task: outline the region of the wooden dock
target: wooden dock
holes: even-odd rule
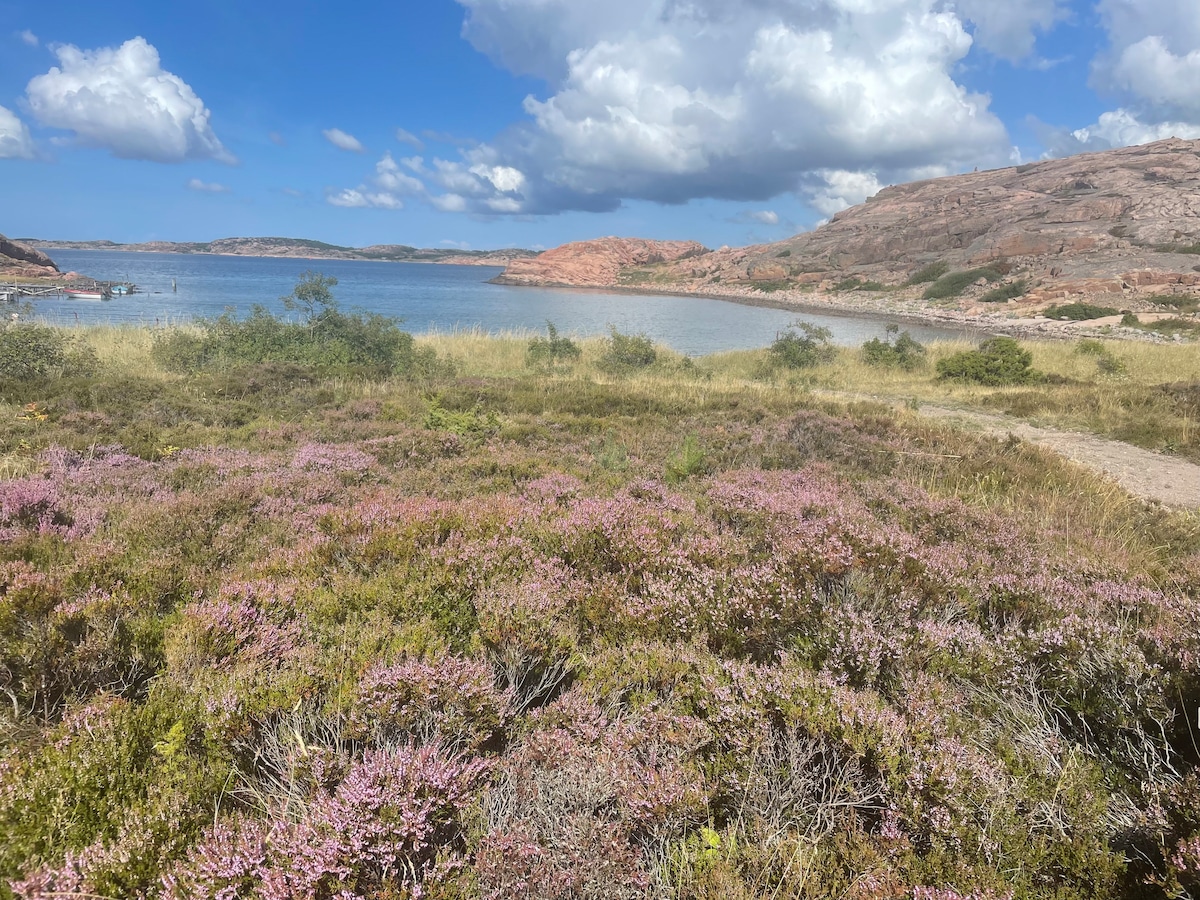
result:
[[[138,293],[137,286],[126,282],[109,282],[90,279],[79,279],[69,282],[45,282],[29,281],[0,283],[0,302],[17,302],[29,299],[45,298],[65,294],[69,291],[79,291],[100,292],[106,299],[116,295],[124,295]]]

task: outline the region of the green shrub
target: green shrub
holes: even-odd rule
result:
[[[1200,321],[1192,319],[1176,318],[1171,318],[1141,325],[1144,330],[1166,335],[1177,335],[1192,336],[1200,334]]]
[[[281,298],[287,308],[305,314],[300,322],[285,321],[256,304],[244,320],[229,314],[199,323],[200,333],[173,331],[161,337],[152,348],[152,357],[167,370],[184,373],[267,363],[291,363],[330,373],[353,373],[381,377],[393,375],[420,377],[443,373],[450,364],[438,360],[431,348],[417,348],[412,335],[400,329],[397,319],[376,314],[342,313],[328,288],[337,280],[309,272],[302,276],[292,294]]]
[[[1050,306],[1042,314],[1049,318],[1064,319],[1072,321],[1085,321],[1114,315],[1118,314],[1118,310],[1110,307],[1104,307],[1078,302],[1067,304]]]
[[[785,249],[776,254],[776,258],[787,258],[792,255],[792,251],[789,249]]]
[[[1154,305],[1183,312],[1195,312],[1200,304],[1200,299],[1192,295],[1156,295],[1145,299]]]
[[[66,360],[66,343],[60,332],[48,327],[30,323],[19,323],[0,328],[0,377],[21,379],[43,377],[61,370]]]
[[[932,283],[922,296],[927,300],[946,299],[958,296],[968,287],[982,278],[989,282],[993,282],[1002,277],[1002,273],[995,267],[989,266],[969,270],[950,273],[942,276]]]
[[[1152,246],[1157,252],[1196,255],[1200,255],[1200,243],[1189,244],[1160,243]]]
[[[939,361],[936,368],[940,378],[959,380],[989,386],[1028,384],[1040,380],[1044,376],[1031,368],[1032,354],[1021,347],[1017,341],[1008,337],[996,337],[983,341],[977,350],[962,352]]]
[[[668,483],[674,484],[703,473],[708,470],[707,456],[695,435],[688,435],[679,449],[668,458],[665,467],[665,477]]]
[[[657,352],[650,338],[643,334],[633,335],[621,333],[610,325],[610,336],[606,342],[606,348],[599,362],[601,368],[606,371],[618,373],[647,368],[657,362]]]
[[[949,263],[938,261],[929,264],[918,270],[904,282],[905,286],[913,286],[935,282],[949,271]]]
[[[429,430],[450,432],[462,437],[480,440],[496,433],[499,429],[499,418],[493,410],[485,410],[479,405],[469,409],[461,410],[447,409],[441,405],[441,401],[436,397],[429,400],[423,422],[424,427]]]
[[[568,364],[579,360],[581,356],[581,349],[574,341],[567,337],[560,337],[555,325],[547,320],[547,338],[537,336],[529,342],[526,358],[528,366],[532,368],[548,368],[560,363]]]
[[[890,368],[900,368],[910,372],[924,365],[927,348],[911,337],[908,331],[900,333],[897,325],[888,325],[886,331],[888,338],[884,340],[874,338],[864,343],[861,349],[864,362],[869,365]]]
[[[1141,324],[1139,317],[1135,314],[1131,312],[1125,312],[1122,317],[1120,324],[1126,327],[1139,327]]]
[[[1022,279],[1016,281],[1011,284],[1000,287],[987,292],[980,297],[980,302],[989,303],[1003,302],[1022,296],[1026,291],[1028,284],[1026,280]]]
[[[836,355],[836,348],[829,343],[832,333],[828,328],[819,327],[807,322],[795,322],[776,338],[769,349],[770,359],[775,366],[794,369],[808,368],[832,361]]]

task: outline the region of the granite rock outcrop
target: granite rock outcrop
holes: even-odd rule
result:
[[[50,257],[41,251],[16,241],[10,240],[0,233],[0,278],[7,277],[23,278],[38,277],[54,277],[60,274],[59,268]]]
[[[769,293],[773,302],[835,301],[851,307],[867,302],[867,293],[849,293],[855,284],[889,288],[868,302],[873,307],[919,302],[925,285],[905,287],[906,279],[931,262],[951,271],[994,265],[1004,273],[1003,286],[1021,284],[1027,293],[1006,302],[1027,311],[1069,297],[1102,297],[1109,306],[1135,305],[1141,294],[1200,292],[1200,182],[1200,142],[1171,139],[1145,145],[892,186],[862,204],[843,211],[817,229],[771,244],[704,251],[697,245],[608,238],[565,245],[535,259],[516,261],[498,281],[521,284],[611,286],[621,284],[642,288],[753,298]],[[956,300],[962,310],[995,312],[995,303],[978,303],[996,284],[969,285]]]
[[[571,243],[543,253],[536,257],[514,260],[495,281],[503,284],[558,286],[613,286],[618,285],[622,271],[632,267],[658,265],[701,256],[709,252],[703,245],[693,241],[661,241],[641,239],[607,237],[601,239]]]

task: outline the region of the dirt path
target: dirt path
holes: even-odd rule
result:
[[[922,404],[921,415],[997,436],[1012,435],[1050,449],[1079,464],[1107,475],[1133,495],[1177,508],[1200,509],[1200,466],[1177,458],[1084,433],[1061,431],[1034,426],[1008,417]]]

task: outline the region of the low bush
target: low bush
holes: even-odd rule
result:
[[[602,370],[614,373],[621,373],[648,368],[657,361],[657,352],[651,339],[644,334],[633,335],[621,333],[614,327],[610,325],[610,336],[607,340],[605,350],[601,357],[599,364]]]
[[[832,332],[827,328],[816,326],[806,322],[795,322],[778,336],[769,348],[769,359],[774,366],[792,369],[810,368],[825,363],[831,362],[836,356],[836,349],[830,342]]]
[[[980,297],[980,302],[987,303],[991,303],[1002,302],[1022,296],[1027,291],[1028,283],[1026,280],[1022,279],[1009,284],[992,290],[987,292]]]
[[[555,325],[547,320],[547,337],[536,336],[529,343],[526,356],[527,364],[532,368],[549,368],[561,363],[566,364],[578,361],[581,356],[581,348],[570,338],[560,336]]]
[[[0,378],[25,379],[59,376],[92,376],[99,370],[99,359],[94,349],[85,343],[67,338],[58,330],[44,325],[22,322],[0,323]]]
[[[1062,319],[1073,321],[1084,321],[1115,315],[1119,312],[1116,308],[1098,306],[1081,302],[1050,306],[1043,313],[1047,318]]]
[[[960,295],[965,289],[979,280],[984,279],[989,282],[993,282],[1002,277],[1002,273],[996,268],[991,266],[950,273],[940,277],[930,285],[923,295],[925,300],[948,299]]]
[[[863,280],[856,276],[851,276],[835,284],[833,290],[841,292],[858,291],[881,291],[886,289],[886,286],[880,282],[871,280]]]
[[[949,264],[942,261],[937,261],[929,264],[919,269],[904,282],[905,286],[913,286],[935,282],[949,271]]]
[[[1021,347],[1017,341],[1008,337],[996,337],[982,342],[977,350],[960,352],[938,362],[936,368],[940,378],[959,380],[989,386],[1015,385],[1032,383],[1042,379],[1042,374],[1031,368],[1032,354]]]
[[[887,325],[886,332],[888,336],[885,340],[874,338],[864,343],[861,349],[864,362],[869,365],[887,368],[898,368],[908,371],[916,370],[925,364],[926,348],[911,336],[908,331],[900,332],[897,325]]]
[[[1175,310],[1181,312],[1195,312],[1200,306],[1200,299],[1193,295],[1156,295],[1145,299],[1156,306]]]
[[[665,477],[668,483],[677,484],[687,479],[704,473],[708,466],[707,456],[695,435],[688,435],[679,449],[669,457],[664,468]]]
[[[379,315],[341,312],[329,289],[337,280],[309,272],[302,276],[292,294],[281,299],[289,310],[304,313],[300,322],[286,321],[257,304],[244,320],[230,314],[199,322],[199,331],[172,330],[158,339],[152,350],[153,359],[169,371],[185,373],[268,363],[293,363],[327,373],[359,373],[379,377],[394,375],[420,377],[445,373],[448,363],[438,360],[434,351],[416,346],[412,335],[402,330],[397,319]]]

